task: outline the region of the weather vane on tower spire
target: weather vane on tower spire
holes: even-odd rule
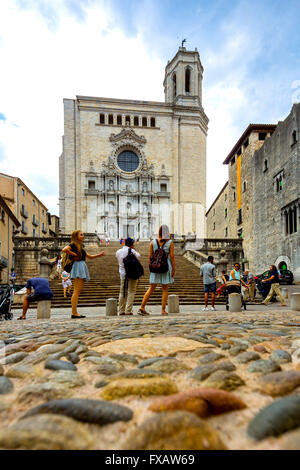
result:
[[[188,41],[185,39],[183,39],[182,42],[182,46],[180,47],[184,47],[184,43]]]

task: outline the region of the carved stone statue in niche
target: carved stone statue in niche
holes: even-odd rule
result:
[[[109,182],[109,190],[112,191],[114,190],[114,183],[111,179]]]

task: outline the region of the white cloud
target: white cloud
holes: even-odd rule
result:
[[[0,9],[0,34],[1,38],[0,59],[2,70],[0,92],[0,110],[8,119],[0,122],[0,138],[5,150],[4,160],[1,161],[1,171],[21,177],[35,191],[37,175],[48,176],[52,189],[48,197],[39,196],[52,212],[58,213],[57,200],[54,195],[58,193],[58,157],[62,151],[61,140],[63,133],[63,98],[74,98],[78,94],[84,95],[159,100],[163,99],[162,77],[164,66],[159,57],[150,57],[140,37],[129,38],[113,24],[113,14],[103,3],[91,6],[86,9],[86,18],[84,22],[79,22],[64,9],[62,2],[56,1],[59,14],[55,27],[48,28],[47,23],[37,10],[20,9],[13,0],[1,0]]]

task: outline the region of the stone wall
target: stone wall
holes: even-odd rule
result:
[[[261,272],[268,268],[270,264],[277,264],[281,261],[286,261],[288,269],[293,270],[296,281],[300,281],[300,161],[300,104],[295,104],[290,114],[284,121],[279,123],[272,137],[266,141],[265,145],[254,154],[253,203],[254,225],[254,268],[255,272]],[[286,232],[284,212],[291,207],[297,207],[297,232],[290,234]],[[282,178],[282,189],[278,189],[277,179]],[[296,132],[296,142],[293,144],[293,132]]]
[[[217,239],[225,238],[229,238],[228,226],[230,217],[228,207],[229,203],[228,196],[229,193],[228,182],[227,182],[220,192],[216,199],[210,208],[206,215],[207,227],[206,237],[209,239],[212,238],[219,238]]]

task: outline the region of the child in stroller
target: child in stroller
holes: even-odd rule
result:
[[[0,320],[12,320],[13,316],[11,309],[12,301],[13,303],[14,291],[13,286],[8,284],[3,284],[1,285],[0,286]]]

